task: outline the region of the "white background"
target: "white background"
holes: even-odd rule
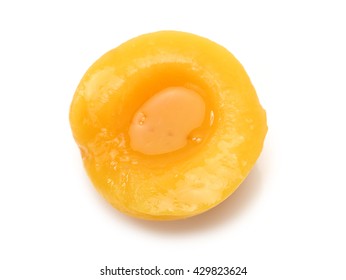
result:
[[[0,279],[106,279],[98,274],[105,265],[112,267],[122,266],[130,268],[158,266],[162,268],[179,267],[192,270],[196,266],[247,266],[248,275],[237,279],[346,279],[346,245],[345,241],[346,185],[345,175],[346,163],[346,112],[345,108],[346,82],[346,9],[341,1],[148,1],[0,1],[0,120],[1,124],[0,151]],[[183,30],[205,36],[228,48],[244,65],[256,88],[261,102],[267,112],[269,129],[263,152],[253,171],[239,189],[224,203],[203,215],[183,221],[158,223],[138,220],[124,216],[102,199],[86,177],[77,147],[73,140],[68,121],[69,106],[75,89],[85,71],[104,52],[137,35],[163,29]],[[191,275],[180,277],[162,277],[169,279],[228,279],[229,276],[196,277]],[[146,277],[128,277],[124,279],[146,279]]]

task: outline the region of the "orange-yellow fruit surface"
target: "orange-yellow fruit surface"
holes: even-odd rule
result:
[[[139,218],[159,220],[169,220],[185,218],[199,214],[215,206],[232,194],[249,173],[261,151],[267,130],[266,116],[248,76],[242,66],[231,53],[219,45],[207,39],[188,33],[172,31],[161,31],[140,36],[130,40],[105,54],[90,67],[82,79],[75,93],[70,109],[70,122],[74,138],[80,149],[86,170],[95,187],[114,207],[125,213]]]

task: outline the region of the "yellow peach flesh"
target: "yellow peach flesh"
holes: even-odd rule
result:
[[[267,129],[266,114],[259,101],[254,88],[242,65],[230,52],[221,46],[205,38],[192,34],[174,31],[163,31],[138,36],[101,56],[87,71],[76,90],[70,109],[70,123],[74,137],[81,151],[84,166],[93,184],[109,203],[119,210],[134,217],[155,220],[170,220],[186,218],[200,214],[219,204],[235,191],[251,170],[261,152]],[[176,133],[173,141],[169,141],[168,126]],[[149,133],[149,126],[155,126],[156,133]],[[140,122],[147,116],[141,128]],[[174,116],[176,109],[181,113]]]

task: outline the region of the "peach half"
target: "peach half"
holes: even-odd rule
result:
[[[217,205],[233,193],[250,172],[261,152],[267,128],[265,111],[260,104],[254,88],[244,68],[230,52],[221,46],[205,38],[188,33],[173,31],[160,31],[139,36],[128,41],[100,57],[87,71],[76,89],[70,109],[70,122],[74,138],[80,149],[85,168],[93,184],[106,200],[119,210],[134,217],[156,220],[170,220],[186,218],[199,214]]]

